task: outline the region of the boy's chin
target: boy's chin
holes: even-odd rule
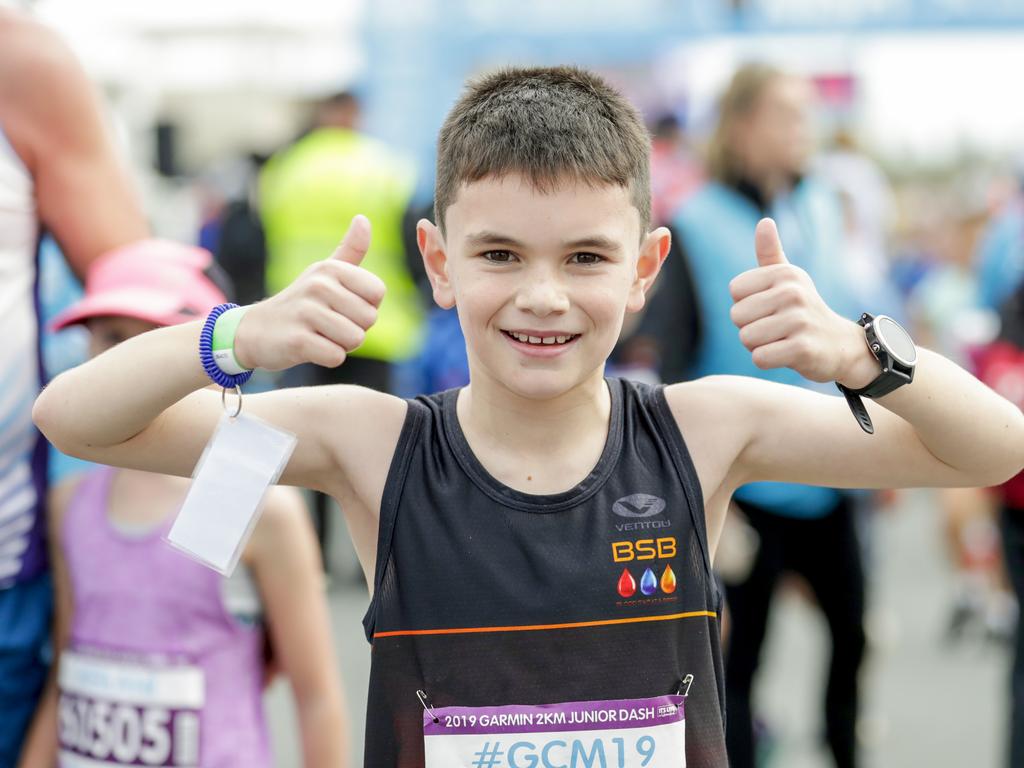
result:
[[[498,380],[501,385],[515,395],[524,399],[543,401],[555,399],[575,389],[592,378],[593,374],[585,374],[579,371],[572,371],[564,370],[520,370],[511,375],[500,377]]]

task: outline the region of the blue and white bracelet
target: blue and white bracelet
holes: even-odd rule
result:
[[[247,308],[243,308],[233,303],[225,303],[215,307],[207,317],[200,335],[199,344],[199,356],[205,372],[213,382],[226,389],[234,389],[247,382],[253,373],[253,369],[244,369],[235,358],[233,347],[236,328]]]

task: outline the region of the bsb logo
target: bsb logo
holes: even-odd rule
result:
[[[655,539],[647,539],[615,541],[611,543],[614,563],[624,562],[668,559],[675,557],[677,553],[676,537],[663,537]]]

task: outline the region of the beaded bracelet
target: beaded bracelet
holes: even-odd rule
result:
[[[213,348],[213,342],[214,328],[219,317],[226,311],[237,308],[238,304],[226,303],[217,306],[211,311],[206,320],[200,334],[199,345],[199,354],[201,362],[206,373],[213,382],[226,389],[235,388],[247,382],[253,374],[253,370],[246,370],[236,374],[230,374],[221,369],[214,357]]]

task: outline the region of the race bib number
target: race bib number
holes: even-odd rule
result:
[[[190,666],[156,667],[99,658],[71,652],[61,654],[59,673],[59,731],[61,768],[97,768],[111,766],[169,766],[195,768],[200,764],[199,722],[205,694],[203,671]]]
[[[539,706],[465,707],[437,708],[424,713],[425,768],[685,768],[685,740],[684,697],[679,694],[646,699],[579,702]]]

